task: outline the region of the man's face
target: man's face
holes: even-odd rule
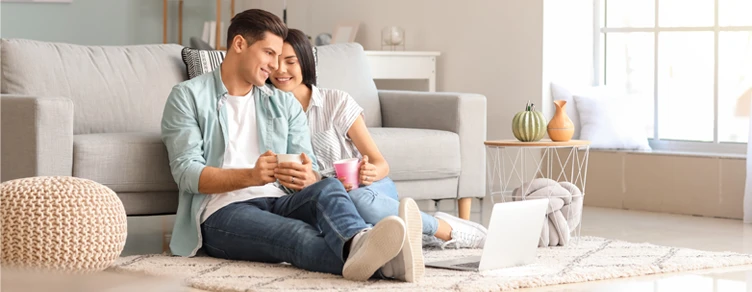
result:
[[[263,86],[270,74],[276,70],[278,66],[278,58],[282,51],[283,43],[283,39],[276,35],[266,32],[263,39],[258,40],[249,46],[245,45],[240,53],[241,57],[241,63],[239,67],[240,73],[246,82],[250,83],[256,86]]]

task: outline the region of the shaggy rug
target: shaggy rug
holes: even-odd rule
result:
[[[727,252],[711,252],[642,243],[633,243],[594,237],[584,237],[566,247],[538,248],[538,261],[531,265],[484,272],[470,272],[427,268],[424,280],[418,283],[409,283],[387,280],[373,280],[366,282],[348,281],[339,276],[305,271],[286,264],[267,264],[224,260],[206,257],[183,258],[164,255],[142,255],[119,258],[109,270],[119,272],[133,272],[178,277],[193,288],[212,291],[302,291],[306,290],[373,291],[411,291],[415,290],[432,291],[444,290],[459,291],[503,291],[525,288],[664,273],[752,264],[752,255]],[[445,250],[425,250],[425,261],[441,260],[480,254],[480,249],[449,249]]]

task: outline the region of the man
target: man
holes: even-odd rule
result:
[[[361,218],[340,182],[334,178],[320,179],[312,150],[306,117],[299,104],[292,95],[265,86],[265,81],[277,66],[287,29],[279,18],[267,11],[251,9],[234,16],[228,29],[227,55],[219,69],[176,85],[167,100],[162,118],[162,137],[168,151],[172,175],[180,188],[180,199],[170,247],[173,255],[194,256],[202,246],[208,255],[228,259],[267,262],[287,262],[304,269],[341,275],[354,280],[366,280],[375,274],[406,280],[405,271],[415,271],[411,258],[422,255],[401,253],[407,227],[411,224],[396,216],[386,218],[371,228]],[[300,154],[303,163],[277,163],[276,153]],[[415,214],[414,201],[402,202],[407,213]],[[295,192],[289,194],[282,190],[277,183]]]

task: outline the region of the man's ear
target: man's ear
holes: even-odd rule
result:
[[[231,44],[232,44],[231,48],[228,48],[228,50],[235,50],[236,53],[239,53],[243,51],[247,47],[247,43],[245,39],[240,35],[235,35],[235,38],[234,36]]]

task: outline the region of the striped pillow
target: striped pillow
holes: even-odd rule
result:
[[[206,73],[211,72],[218,68],[224,59],[226,52],[218,50],[203,50],[186,47],[183,48],[181,53],[183,62],[184,62],[187,68],[187,72],[189,79],[199,76]]]
[[[206,73],[211,72],[218,68],[225,58],[226,51],[214,50],[204,50],[184,47],[181,53],[183,62],[184,62],[187,68],[187,72],[189,79],[199,76]],[[313,47],[313,52],[316,76],[318,76],[318,64],[317,47]]]

